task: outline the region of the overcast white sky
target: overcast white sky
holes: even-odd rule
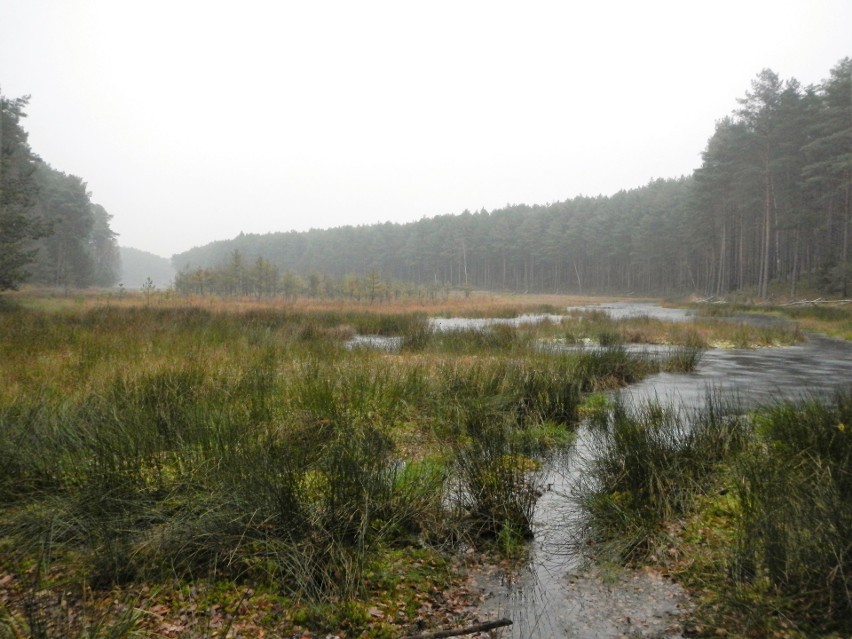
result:
[[[121,244],[166,256],[236,234],[416,220],[425,216],[500,207],[508,203],[542,204],[581,195],[608,194],[646,184],[651,179],[692,173],[717,120],[734,110],[757,73],[765,67],[806,84],[819,82],[841,58],[852,55],[852,4],[851,0],[576,1],[547,2],[356,0],[313,1],[121,0],[0,0],[0,90],[6,97],[32,96],[25,123],[33,150],[58,169],[86,179],[94,201],[108,208]]]

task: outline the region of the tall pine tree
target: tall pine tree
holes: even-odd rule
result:
[[[44,234],[45,229],[31,213],[38,192],[34,175],[37,161],[27,142],[27,135],[20,123],[25,114],[28,98],[7,99],[0,94],[0,290],[15,289],[28,275],[28,268],[37,253],[32,241]]]

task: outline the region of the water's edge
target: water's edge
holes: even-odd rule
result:
[[[652,570],[630,570],[606,568],[584,561],[577,549],[582,528],[572,507],[572,493],[579,479],[588,440],[585,429],[580,428],[572,451],[548,463],[543,483],[545,490],[536,507],[534,525],[535,535],[526,564],[512,568],[500,567],[481,571],[473,576],[487,597],[478,611],[481,618],[508,616],[515,623],[502,635],[516,639],[552,639],[568,637],[603,639],[619,637],[682,637],[680,619],[690,606],[688,594],[677,584]],[[722,393],[744,408],[784,400],[795,400],[829,392],[852,379],[852,344],[820,335],[808,335],[805,342],[796,346],[753,349],[708,349],[695,371],[688,374],[659,373],[621,391],[622,400],[639,405],[653,400],[690,410],[702,407],[709,392]],[[600,308],[617,317],[637,315],[662,316],[675,322],[690,318],[687,312],[641,304],[622,303]]]

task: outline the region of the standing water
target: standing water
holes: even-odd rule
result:
[[[535,537],[525,567],[483,579],[482,585],[489,593],[481,611],[484,617],[507,616],[515,622],[506,632],[517,639],[553,639],[560,638],[605,639],[619,637],[680,637],[677,616],[689,602],[682,588],[651,571],[608,570],[583,563],[583,557],[576,550],[581,528],[577,513],[572,511],[572,493],[578,484],[581,461],[588,458],[588,433],[581,428],[572,450],[546,465],[545,491],[536,506],[534,526]],[[620,393],[627,402],[642,405],[652,400],[689,410],[701,408],[710,389],[731,395],[741,406],[753,406],[781,400],[795,400],[816,394],[826,394],[852,381],[852,344],[814,334],[803,345],[755,349],[712,349],[706,352],[693,374],[658,373]],[[653,306],[623,303],[606,307],[593,307],[619,317],[644,315],[676,321],[688,319],[687,312]]]

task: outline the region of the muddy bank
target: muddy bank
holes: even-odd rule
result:
[[[577,573],[563,572],[554,576],[559,588],[545,590],[528,583],[529,577],[499,570],[490,571],[484,570],[475,576],[474,583],[483,590],[488,599],[478,610],[480,618],[487,619],[507,616],[513,620],[513,626],[504,630],[502,637],[553,639],[575,638],[580,639],[619,639],[623,637],[649,637],[671,639],[683,637],[683,619],[690,609],[689,597],[683,588],[659,572],[648,570],[632,570],[592,566]]]

